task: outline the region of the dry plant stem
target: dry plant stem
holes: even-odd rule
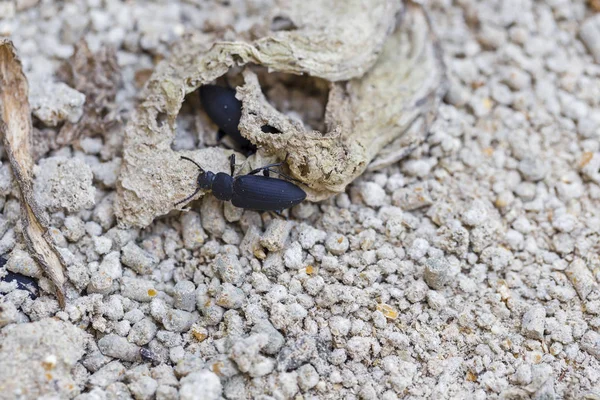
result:
[[[21,194],[21,213],[24,239],[33,258],[39,263],[56,287],[56,294],[60,305],[64,308],[65,302],[63,286],[65,282],[64,267],[64,261],[53,244],[48,232],[49,222],[46,215],[33,198],[33,161],[31,153],[32,127],[31,115],[28,100],[28,84],[12,42],[6,39],[0,39],[0,103],[1,107],[0,124],[0,132],[3,136],[3,141],[11,166],[12,170],[19,185]]]

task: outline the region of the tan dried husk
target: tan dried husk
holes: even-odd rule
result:
[[[48,232],[49,222],[47,215],[37,203],[33,195],[33,184],[32,129],[31,113],[28,98],[28,82],[22,70],[22,66],[12,42],[7,39],[0,39],[0,133],[3,137],[3,143],[9,159],[13,173],[19,185],[21,196],[21,214],[24,238],[29,251],[32,256],[55,285],[57,297],[60,305],[64,308],[65,302],[63,287],[66,281],[64,270],[65,263]]]
[[[232,67],[251,63],[267,67],[274,71],[309,75],[332,81],[324,120],[328,132],[308,131],[298,122],[277,111],[264,97],[255,74],[249,69],[244,70],[245,85],[236,89],[244,107],[239,131],[261,149],[249,161],[268,155],[287,160],[290,174],[303,183],[309,200],[320,200],[342,191],[374,161],[373,168],[380,168],[400,159],[422,140],[443,91],[444,67],[425,12],[419,5],[388,0],[308,0],[300,2],[291,1],[275,14],[287,16],[298,29],[284,32],[276,32],[250,43],[242,41],[222,42],[212,35],[195,35],[187,38],[174,50],[171,58],[160,63],[146,85],[142,102],[126,129],[123,165],[118,186],[117,215],[123,225],[147,226],[155,217],[166,214],[174,208],[173,204],[193,191],[197,170],[192,164],[179,162],[180,155],[191,157],[208,170],[228,172],[227,156],[232,152],[218,148],[203,149],[191,152],[175,152],[170,148],[175,134],[175,120],[186,95],[223,75]],[[263,133],[261,127],[266,124],[277,128],[282,134]]]
[[[121,78],[120,69],[117,62],[116,50],[111,47],[104,47],[95,53],[91,52],[85,40],[81,40],[75,47],[75,53],[59,72],[59,77],[69,85],[86,96],[83,115],[77,123],[65,122],[56,139],[57,145],[67,145],[72,143],[83,135],[90,136],[103,135],[119,122],[115,101]]]

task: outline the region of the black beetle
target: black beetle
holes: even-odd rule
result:
[[[303,201],[306,197],[306,193],[296,185],[283,179],[271,178],[268,173],[276,173],[293,181],[293,179],[271,168],[281,166],[282,163],[270,164],[251,171],[246,175],[234,176],[235,168],[235,155],[231,154],[230,159],[231,174],[220,172],[216,174],[210,171],[206,171],[192,159],[185,157],[180,157],[195,164],[200,170],[197,180],[198,187],[192,195],[176,203],[175,206],[190,200],[201,190],[212,190],[213,195],[218,199],[224,201],[230,201],[235,207],[259,211],[279,211],[293,206]],[[262,171],[264,176],[255,175]]]
[[[213,85],[203,85],[199,90],[201,103],[205,111],[210,118],[219,128],[217,140],[220,141],[227,134],[242,153],[249,154],[256,151],[256,146],[247,139],[241,135],[238,126],[241,118],[242,108],[242,102],[235,97],[236,91],[230,88]]]

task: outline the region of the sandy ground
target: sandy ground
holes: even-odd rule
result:
[[[271,4],[268,0],[240,2],[166,1],[160,2],[0,0],[0,34],[14,40],[30,82],[38,161],[35,192],[52,217],[53,237],[69,262],[68,306],[61,311],[46,278],[24,250],[19,221],[19,195],[4,154],[0,171],[0,252],[8,259],[0,274],[17,273],[23,285],[5,276],[0,284],[0,398],[153,399],[497,399],[600,399],[600,16],[597,1],[426,1],[448,67],[449,89],[429,137],[406,161],[360,178],[342,194],[319,204],[305,203],[292,209],[289,221],[246,211],[238,220],[209,195],[188,212],[167,217],[142,230],[118,228],[113,211],[115,184],[121,160],[122,129],[136,103],[136,94],[156,62],[168,54],[172,44],[188,30],[248,29]],[[85,96],[63,82],[60,70],[83,36],[93,53],[110,44],[116,47],[121,79],[115,94],[111,135],[87,136],[68,147],[55,142],[61,124],[81,118]],[[194,149],[216,132],[191,110],[183,111],[174,149]]]

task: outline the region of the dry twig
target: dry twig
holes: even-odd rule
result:
[[[32,126],[30,107],[28,100],[28,82],[22,70],[22,66],[12,42],[7,39],[0,39],[0,130],[12,170],[19,185],[21,194],[21,212],[24,238],[30,253],[35,260],[39,263],[56,287],[56,293],[60,306],[65,307],[64,288],[65,279],[64,268],[65,263],[48,233],[49,222],[47,216],[34,200],[33,191]]]

